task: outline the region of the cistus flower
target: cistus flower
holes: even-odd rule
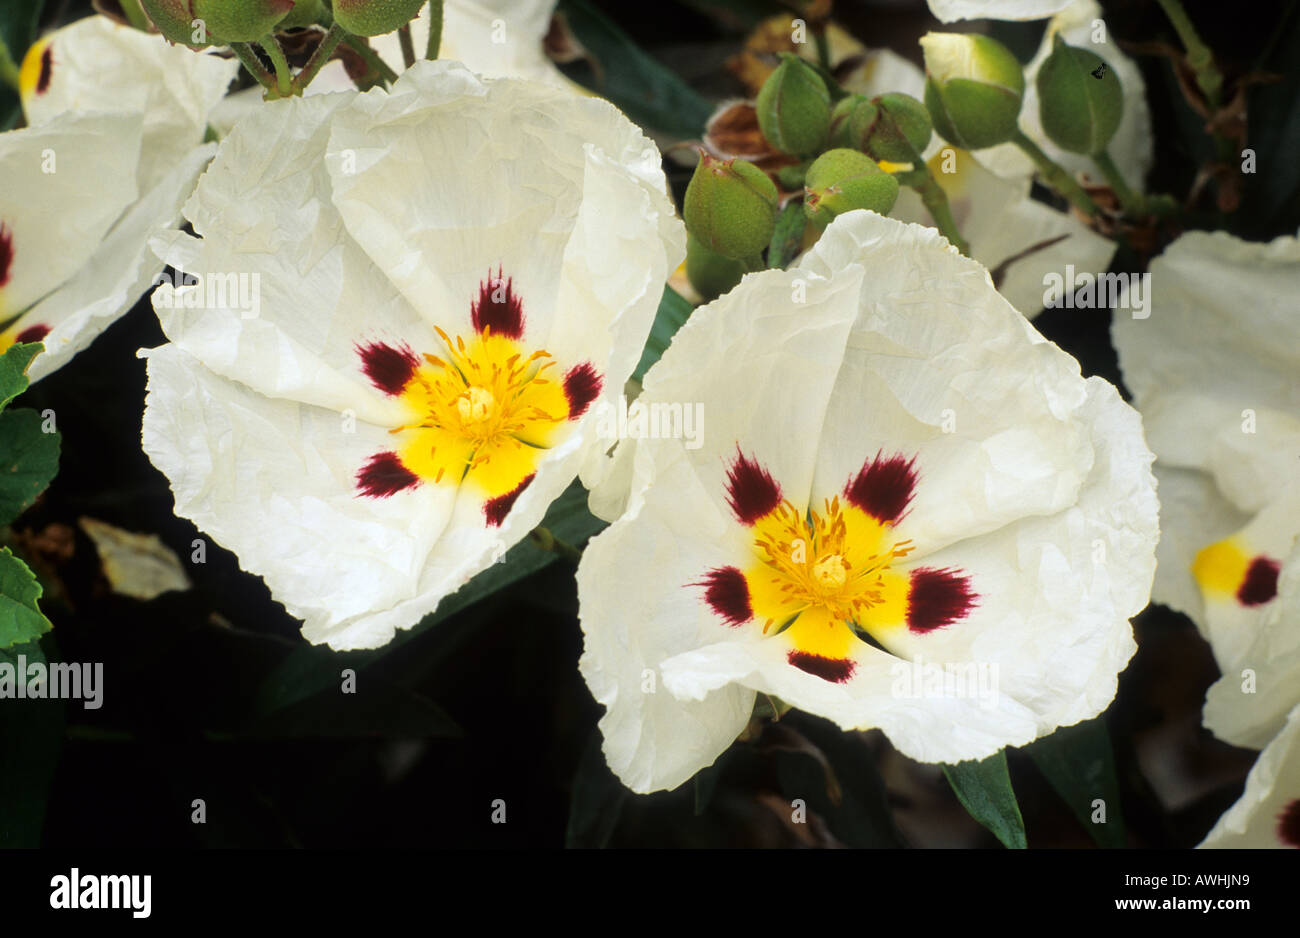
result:
[[[705,418],[694,448],[678,438],[623,440],[591,494],[592,511],[616,521],[588,545],[578,572],[584,677],[606,712],[600,723],[608,765],[636,792],[673,788],[716,759],[745,727],[759,692],[852,729],[880,727],[903,754],[934,763],[980,758],[1100,713],[1114,695],[1117,674],[1136,650],[1128,620],[1146,604],[1153,572],[1157,505],[1139,418],[1107,381],[1081,378],[1077,362],[1043,338],[991,287],[985,268],[959,254],[931,230],[859,210],[838,217],[794,270],[752,273],[726,296],[697,310],[644,380],[643,407],[698,404]],[[930,692],[912,677],[928,667],[989,678],[983,692]]]
[[[527,534],[589,455],[604,449],[588,413],[597,401],[618,396],[639,358],[667,278],[684,254],[685,234],[673,211],[656,147],[609,103],[526,82],[479,79],[456,62],[420,62],[390,89],[271,101],[235,126],[185,212],[200,238],[178,234],[157,244],[167,262],[199,278],[194,287],[159,287],[153,301],[170,344],[148,352],[149,389],[143,429],[144,449],[173,485],[177,511],[234,553],[303,624],[304,637],[340,648],[375,647],[416,622]]]
[[[34,382],[62,366],[136,302],[163,267],[148,248],[149,239],[178,223],[180,208],[216,147],[202,144],[208,112],[227,88],[238,64],[170,45],[162,39],[93,15],[41,38],[27,53],[20,72],[21,99],[29,127],[0,135],[0,350],[17,341],[44,341],[45,351],[34,360],[27,374]]]
[[[931,13],[942,22],[947,23],[963,20],[986,19],[1017,21],[1035,20],[1055,15],[1070,5],[1071,0],[927,0]]]
[[[1247,778],[1244,794],[1220,819],[1199,846],[1203,848],[1300,848],[1300,704],[1289,713],[1282,731],[1263,749]]]
[[[1194,232],[1181,236],[1150,264],[1151,299],[1147,318],[1135,318],[1122,300],[1111,329],[1124,379],[1145,419],[1162,493],[1162,540],[1153,598],[1190,616],[1209,641],[1223,676],[1208,690],[1203,723],[1218,737],[1239,746],[1261,748],[1280,731],[1287,714],[1300,699],[1300,545],[1300,380],[1300,330],[1292,301],[1300,289],[1300,239],[1285,236],[1268,243],[1247,243],[1227,234]]]
[[[933,121],[935,131],[952,143],[969,151],[1009,142],[1016,132],[1025,83],[1020,64],[1006,47],[989,37],[981,35],[931,32],[920,40],[925,59],[926,73],[924,100]]]

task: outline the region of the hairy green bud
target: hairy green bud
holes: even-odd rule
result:
[[[744,259],[760,253],[768,244],[773,234],[779,195],[775,185],[763,171],[752,164],[737,159],[720,161],[703,152],[700,161],[688,186],[683,203],[683,215],[688,231],[710,250],[727,258]]]
[[[1121,82],[1103,59],[1090,50],[1069,46],[1057,35],[1051,54],[1043,63],[1037,75],[1040,120],[1044,131],[1053,142],[1067,151],[1084,154],[1096,154],[1105,149],[1117,130],[1122,117],[1124,100]]]
[[[824,81],[810,65],[792,54],[783,53],[781,63],[760,89],[756,102],[757,119],[763,135],[771,146],[784,153],[799,156],[811,155],[825,144],[831,116],[830,97]]]
[[[857,209],[869,209],[885,216],[892,209],[899,193],[899,184],[893,176],[883,171],[872,158],[856,150],[840,148],[830,150],[818,157],[809,168],[806,179],[804,209],[808,219],[820,228],[824,228],[838,215]]]
[[[1011,140],[1018,131],[1018,119],[1024,92],[1024,77],[1020,64],[1005,46],[986,36],[970,34],[929,33],[921,39],[926,67],[925,103],[937,132],[953,144],[968,150],[988,148]]]

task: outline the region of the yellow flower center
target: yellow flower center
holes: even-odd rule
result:
[[[495,403],[495,398],[489,389],[477,386],[471,386],[466,393],[461,395],[457,400],[457,407],[462,423],[478,423],[484,421],[492,414]]]
[[[825,590],[833,592],[844,586],[847,580],[847,568],[842,557],[838,554],[831,554],[819,560],[813,568],[813,576],[817,583]]]

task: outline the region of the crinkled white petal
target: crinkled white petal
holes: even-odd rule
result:
[[[1043,19],[1058,13],[1069,5],[1072,0],[927,0],[931,11],[941,22],[949,23],[961,20],[980,19],[1015,20],[1028,20]]]
[[[1296,705],[1286,718],[1284,727],[1264,748],[1247,778],[1245,790],[1240,798],[1219,820],[1201,844],[1200,848],[1294,848],[1300,844],[1283,842],[1279,835],[1279,815],[1300,800],[1300,705]]]
[[[623,441],[615,454],[631,480],[625,515],[589,546],[580,569],[580,603],[586,646],[581,668],[607,711],[601,724],[612,769],[642,788],[670,787],[717,758],[743,720],[720,721],[736,686],[768,693],[850,728],[882,727],[903,753],[931,762],[979,758],[1098,714],[1114,695],[1117,675],[1135,649],[1128,621],[1147,601],[1154,569],[1156,499],[1139,418],[1104,381],[1079,377],[1077,363],[1042,338],[991,288],[983,267],[957,254],[933,231],[856,211],[838,218],[796,270],[752,273],[730,294],[696,311],[646,379],[639,405],[661,405],[700,396],[707,424],[698,450],[672,438]],[[900,693],[900,660],[863,643],[854,657],[855,672],[843,683],[828,682],[789,665],[785,646],[752,626],[725,626],[704,603],[698,582],[710,569],[749,561],[753,532],[735,523],[725,503],[722,471],[738,446],[770,472],[797,508],[838,493],[853,472],[879,451],[916,455],[921,483],[897,535],[912,538],[926,565],[963,567],[980,593],[980,606],[958,625],[911,639],[905,652],[931,662],[978,666],[997,676],[997,692],[982,699]],[[638,692],[631,681],[647,668],[659,675],[679,707]],[[692,727],[689,743],[665,752],[666,720]],[[696,731],[705,712],[720,720],[714,734]],[[803,303],[790,290],[804,277]],[[814,461],[811,487],[804,463]]]

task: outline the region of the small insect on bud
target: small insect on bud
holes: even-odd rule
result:
[[[1069,46],[1057,35],[1051,55],[1043,62],[1037,76],[1040,120],[1044,131],[1051,140],[1065,150],[1083,154],[1096,154],[1105,149],[1117,130],[1123,114],[1123,93],[1121,82],[1103,60],[1090,50]]]
[[[350,33],[363,36],[376,36],[391,32],[405,25],[417,16],[425,0],[334,0],[333,13],[335,21]]]
[[[865,96],[858,94],[850,94],[839,101],[832,110],[829,128],[829,142],[832,147],[864,150],[872,127],[875,123],[877,116],[877,109]]]
[[[1015,134],[1024,91],[1024,77],[1020,64],[1004,45],[984,35],[931,32],[921,39],[926,68],[925,103],[937,132],[947,140],[967,150],[983,149],[1009,141]]]
[[[761,259],[757,256],[748,260],[742,260],[726,257],[711,250],[692,235],[688,234],[685,273],[691,285],[706,303],[728,292],[739,283],[745,273],[762,267]]]
[[[779,195],[775,185],[761,169],[740,159],[720,160],[703,153],[685,193],[683,215],[688,230],[700,243],[714,252],[733,259],[746,259],[760,253],[769,243],[774,230]]]
[[[900,93],[888,93],[874,98],[873,103],[879,112],[872,128],[865,150],[875,159],[899,163],[913,162],[919,159],[929,143],[932,133],[932,123],[929,113],[924,104],[912,96]]]
[[[811,66],[793,54],[783,53],[781,63],[765,82],[756,99],[757,118],[763,135],[771,146],[784,153],[797,156],[812,155],[825,144],[831,116],[830,95],[823,80]]]
[[[264,37],[291,11],[294,5],[293,0],[189,0],[194,19],[202,20],[211,39],[220,43],[245,42],[255,41]]]
[[[804,210],[809,220],[820,228],[824,228],[838,215],[857,209],[868,209],[885,216],[893,207],[899,192],[899,184],[893,176],[885,172],[867,155],[855,150],[841,148],[827,151],[815,160],[808,171],[806,179]]]

